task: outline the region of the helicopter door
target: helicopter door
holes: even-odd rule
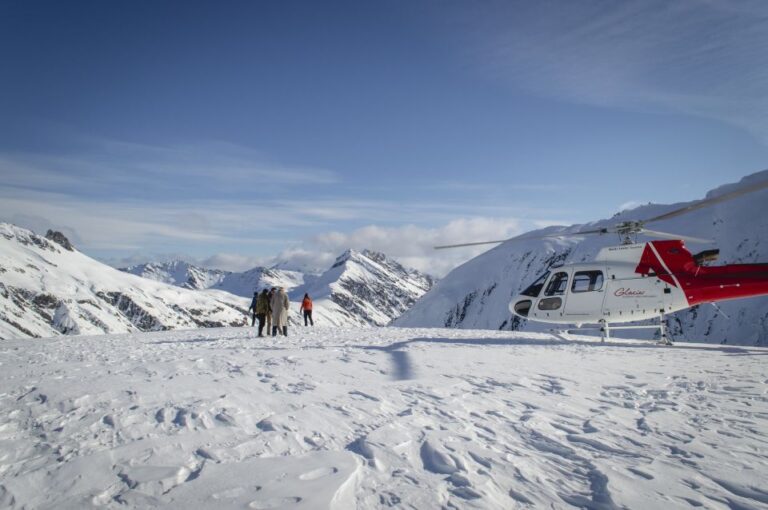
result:
[[[561,270],[556,272],[551,276],[537,305],[533,316],[541,319],[562,317],[566,296],[566,292],[569,280],[569,271]]]
[[[575,322],[588,321],[595,321],[598,317],[602,315],[602,309],[605,296],[605,285],[604,272],[600,270],[589,270],[587,271],[575,271],[573,275],[572,283],[569,290],[567,305],[565,309],[565,317],[571,319]]]

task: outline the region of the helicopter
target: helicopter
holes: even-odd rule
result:
[[[711,244],[711,240],[667,233],[646,228],[647,224],[669,219],[749,193],[768,188],[768,180],[715,197],[704,199],[684,207],[644,220],[623,221],[612,227],[584,230],[566,234],[536,235],[524,234],[509,239],[436,246],[441,249],[535,239],[574,236],[618,234],[621,245],[602,248],[592,262],[562,264],[551,267],[509,302],[509,311],[521,319],[548,323],[574,325],[579,329],[585,324],[598,324],[603,341],[609,338],[612,329],[659,329],[660,343],[671,345],[666,331],[664,316],[696,305],[726,300],[768,295],[768,263],[713,266],[707,264],[717,260],[719,249],[705,250],[694,255],[685,247],[685,242]],[[652,325],[625,325],[657,318],[660,323]],[[639,234],[663,239],[637,243]]]

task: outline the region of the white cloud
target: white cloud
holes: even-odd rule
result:
[[[382,252],[408,266],[438,276],[442,276],[458,265],[493,247],[493,245],[436,251],[433,246],[449,244],[506,239],[522,232],[521,220],[509,218],[471,217],[455,219],[439,227],[427,228],[410,224],[396,227],[387,227],[371,225],[346,233],[333,231],[320,234],[307,241],[299,248],[289,250],[279,255],[278,259],[305,266],[317,261],[319,267],[327,268],[337,255],[349,248],[361,250],[368,249]]]
[[[347,232],[331,231],[316,235],[280,252],[276,255],[249,255],[245,253],[221,252],[202,257],[181,253],[150,253],[138,245],[123,245],[118,247],[131,252],[126,256],[101,258],[104,262],[116,267],[124,267],[149,262],[160,262],[182,260],[204,267],[234,271],[244,271],[259,266],[269,267],[276,265],[285,269],[318,272],[328,269],[339,255],[349,248],[360,250],[369,249],[382,252],[408,267],[441,277],[464,262],[495,246],[494,244],[435,251],[434,246],[440,245],[508,239],[530,229],[551,225],[551,221],[541,220],[525,221],[513,218],[471,217],[455,219],[440,226],[429,228],[410,224],[395,227],[370,225]]]
[[[267,257],[251,256],[242,254],[228,253],[219,253],[202,259],[191,259],[193,262],[202,267],[227,270],[230,271],[240,272],[261,266],[270,266],[272,261],[272,257]]]
[[[457,216],[473,214],[499,218],[509,217],[524,210],[504,205],[477,205],[471,202],[364,200],[322,198],[304,201],[285,200],[280,198],[259,200],[189,199],[119,199],[79,197],[66,193],[27,190],[0,185],[0,220],[9,221],[37,231],[50,228],[77,233],[77,244],[83,249],[146,251],[153,244],[195,243],[211,246],[213,252],[217,245],[260,246],[262,253],[269,251],[273,253],[290,242],[301,238],[307,230],[323,232],[334,226],[350,228],[364,222],[375,225],[410,224],[416,219],[423,224],[445,224]],[[381,227],[360,228],[354,235],[354,241],[370,240],[376,247],[392,234],[392,228],[403,232],[411,230],[417,236],[431,235],[435,244],[441,244],[437,232],[421,227]],[[457,220],[450,224],[456,238],[471,238],[474,232],[485,233],[485,223],[469,220]],[[314,243],[332,244],[333,235],[327,232]],[[548,211],[527,209],[526,214],[550,215]]]

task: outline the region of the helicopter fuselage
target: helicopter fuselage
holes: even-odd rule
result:
[[[768,264],[744,264],[720,266],[701,266],[680,240],[665,240],[603,248],[598,254],[594,262],[569,264],[553,268],[511,301],[509,307],[513,314],[529,320],[565,324],[620,323],[640,321],[679,311],[703,303],[768,294]]]

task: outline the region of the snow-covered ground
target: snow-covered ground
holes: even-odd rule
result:
[[[289,338],[256,338],[250,327],[0,342],[0,508],[217,508],[498,508],[768,508],[768,376],[765,365],[768,349],[688,344],[665,347],[643,342],[619,341],[603,344],[584,337],[516,332],[389,328],[294,328]]]

